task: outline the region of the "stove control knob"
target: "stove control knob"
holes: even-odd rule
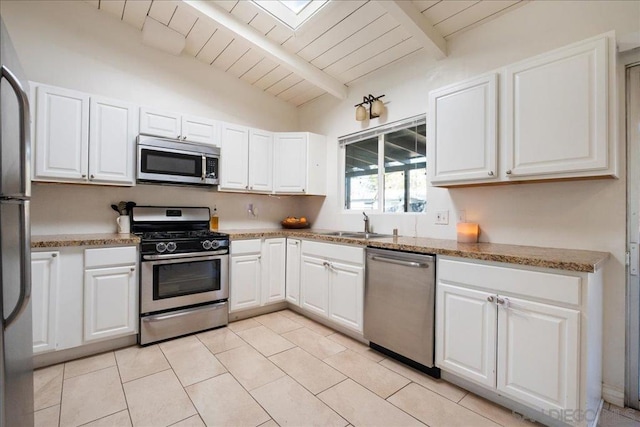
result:
[[[206,240],[202,242],[202,247],[206,250],[207,250],[211,249],[212,245],[212,242],[208,240]]]
[[[175,242],[170,242],[166,245],[168,253],[169,252],[174,252],[176,250],[177,246]]]
[[[161,253],[166,251],[167,247],[165,243],[163,242],[161,242],[156,244],[156,250]]]
[[[211,244],[212,249],[216,249],[219,248],[220,244],[220,242],[218,241],[212,241]]]

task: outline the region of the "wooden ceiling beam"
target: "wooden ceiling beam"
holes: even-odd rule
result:
[[[198,16],[212,20],[226,28],[241,38],[249,42],[268,57],[309,82],[336,97],[343,100],[347,98],[348,88],[338,80],[317,68],[298,56],[287,51],[279,44],[266,37],[254,28],[239,20],[233,15],[212,2],[201,0],[181,0],[184,4],[190,6]]]
[[[444,59],[447,55],[447,42],[438,31],[420,11],[416,7],[412,1],[394,0],[392,1],[382,1],[376,2],[381,6],[410,34],[426,49],[434,55],[438,59]]]

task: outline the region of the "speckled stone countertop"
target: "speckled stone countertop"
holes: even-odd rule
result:
[[[54,235],[31,235],[31,248],[47,248],[58,247],[81,246],[96,246],[119,245],[136,245],[140,243],[140,238],[132,234],[103,233],[97,234],[76,234]]]
[[[322,235],[323,230],[301,229],[296,230],[274,229],[260,229],[258,230],[220,230],[230,235],[231,240],[271,237],[296,237],[338,243],[414,252],[434,254],[530,266],[580,272],[594,272],[602,267],[611,254],[606,252],[513,245],[489,243],[459,243],[453,240],[407,237],[378,237],[369,239]]]

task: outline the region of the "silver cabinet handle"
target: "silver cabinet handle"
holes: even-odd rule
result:
[[[52,255],[52,259],[53,258],[57,257],[57,253],[52,253],[51,257]]]
[[[21,180],[21,186],[20,190],[22,196],[29,197],[31,192],[31,177],[30,168],[31,162],[30,157],[30,128],[29,105],[28,97],[19,80],[6,66],[2,65],[0,69],[0,79],[5,78],[12,88],[17,98],[19,109],[19,137],[22,175]]]
[[[182,135],[178,135],[177,139],[182,139]]]
[[[494,296],[488,296],[487,299],[487,301],[493,303],[495,299]]]
[[[325,267],[329,267],[329,263],[325,261],[323,263],[324,268]]]
[[[86,178],[86,174],[82,174],[81,176],[82,178]]]
[[[512,171],[511,170],[507,170],[505,173],[508,175],[511,175],[512,173]]]
[[[135,272],[135,267],[133,267],[129,270],[132,272]]]
[[[91,179],[94,179],[95,177],[92,173],[90,176]]]
[[[508,308],[510,304],[510,302],[508,298],[504,298],[498,297],[497,300],[497,304],[501,305],[505,308]]]
[[[490,176],[494,176],[494,172],[493,171],[489,171],[488,174]]]
[[[185,140],[187,139],[187,136],[183,136],[182,139]]]
[[[246,187],[245,185],[245,189],[249,189],[249,188],[248,184]]]

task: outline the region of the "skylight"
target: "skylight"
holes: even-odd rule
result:
[[[276,1],[270,0],[251,0],[257,5],[294,31],[300,28],[306,22],[317,12],[324,6],[329,3],[329,0],[280,0]]]
[[[298,14],[308,5],[313,1],[311,0],[280,0],[281,4],[282,3],[288,8],[296,14]]]

